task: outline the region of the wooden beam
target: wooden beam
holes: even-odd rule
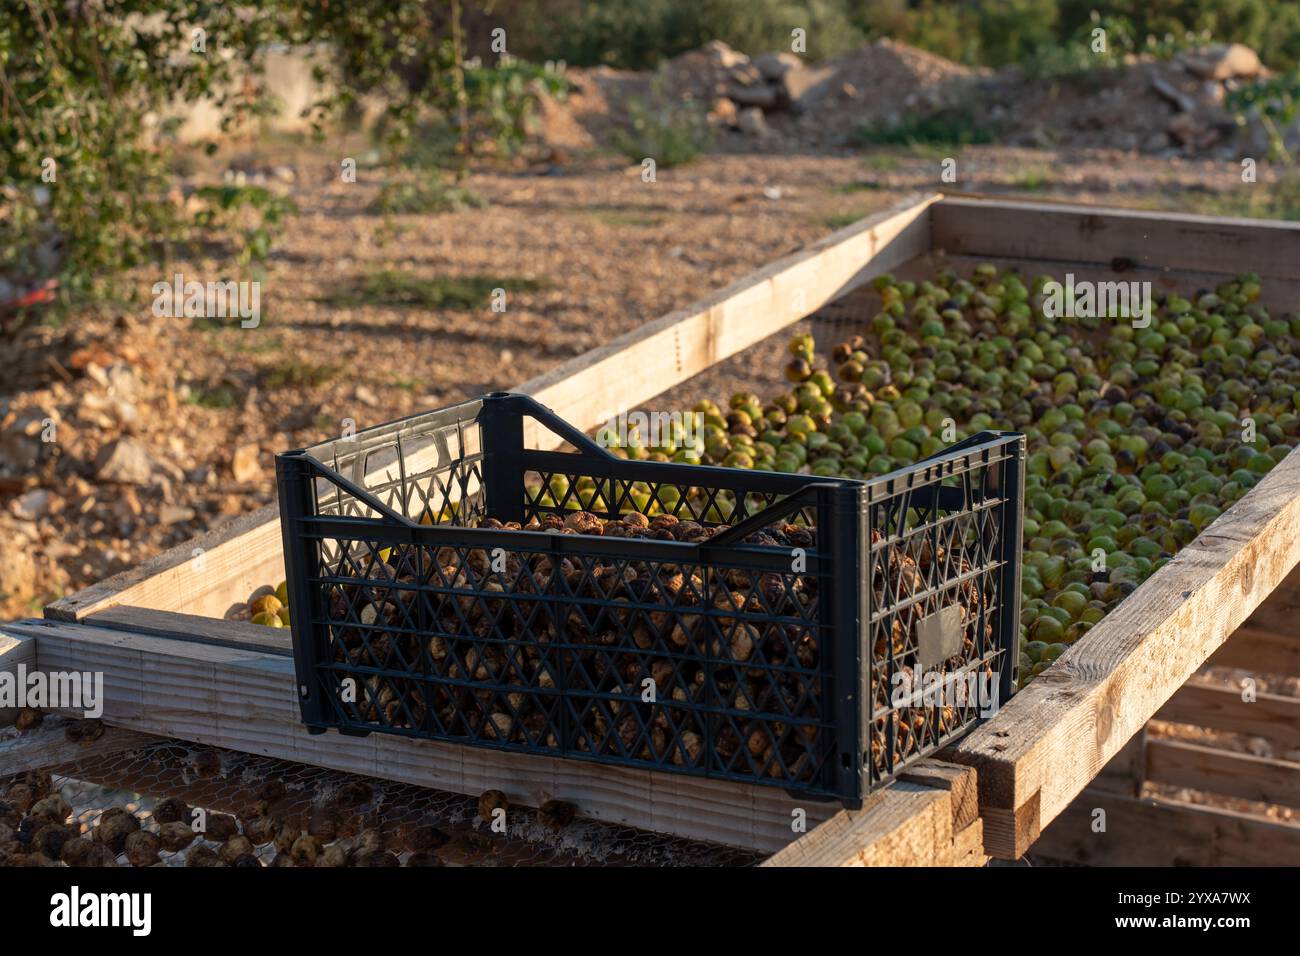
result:
[[[903,775],[900,782],[869,797],[859,811],[840,811],[763,863],[767,866],[918,866],[983,865],[982,828],[979,821],[974,770],[938,761],[925,761]]]
[[[1145,725],[1102,769],[1092,782],[1091,788],[1138,797],[1146,777],[1146,756],[1147,730]]]
[[[30,770],[56,766],[89,756],[109,754],[128,750],[153,741],[155,737],[114,727],[105,727],[102,736],[90,741],[69,741],[65,732],[70,721],[56,717],[46,718],[39,727],[0,742],[0,775],[13,775]]]
[[[948,197],[932,209],[933,247],[955,254],[982,257],[1027,258],[1069,266],[1121,263],[1162,272],[1197,272],[1227,275],[1249,269],[1266,278],[1294,280],[1300,256],[1300,223],[1062,204]]]
[[[1034,856],[1096,866],[1292,866],[1300,856],[1300,826],[1273,821],[1259,816],[1158,798],[1138,799],[1086,789],[1047,829],[1034,849]],[[1093,828],[1096,810],[1105,810],[1105,832],[1095,832]]]
[[[221,619],[233,602],[243,600],[260,585],[276,585],[284,576],[278,506],[272,505],[234,520],[156,556],[135,567],[54,602],[44,608],[45,618],[73,622],[117,604],[183,612]]]
[[[1300,635],[1265,629],[1247,623],[1239,627],[1231,637],[1207,662],[1210,667],[1228,667],[1240,669],[1255,674],[1292,675],[1300,674]]]
[[[833,815],[838,805],[795,799],[775,788],[597,765],[581,761],[502,752],[377,733],[363,739],[332,733],[312,736],[299,721],[292,658],[253,647],[221,646],[100,628],[88,622],[26,621],[6,627],[15,633],[36,637],[42,667],[103,671],[104,675],[104,720],[119,727],[472,795],[497,787],[521,804],[536,805],[544,796],[571,800],[590,818],[772,852],[790,843],[795,809],[804,809],[811,826]]]
[[[976,772],[971,768],[936,760],[927,760],[901,773],[899,778],[905,781],[950,792],[953,815],[952,828],[954,833],[965,830],[979,817],[977,778]]]
[[[1264,738],[1282,752],[1300,749],[1300,698],[1257,691],[1252,701],[1243,701],[1241,688],[1197,676],[1183,686],[1155,715],[1156,720],[1195,725],[1228,732]],[[1231,644],[1235,637],[1224,646],[1225,651]]]
[[[908,866],[945,864],[950,860],[953,840],[951,798],[947,792],[923,785],[901,782],[869,797],[860,810],[840,812],[765,861],[762,866]]]
[[[13,674],[17,678],[20,666],[30,672],[37,667],[36,651],[37,647],[35,640],[31,637],[5,633],[0,633],[0,673]],[[18,708],[0,706],[0,728],[13,724]]]
[[[996,716],[939,756],[977,768],[987,853],[1003,859],[1018,859],[1053,819],[1300,562],[1300,450],[1295,450],[1255,487],[1061,657],[1059,661],[1001,708]]]
[[[1264,803],[1300,807],[1300,763],[1251,755],[1175,740],[1152,738],[1147,745],[1147,777],[1151,782],[1221,794]]]

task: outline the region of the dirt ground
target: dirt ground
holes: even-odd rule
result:
[[[340,433],[349,418],[360,428],[494,389],[512,387],[907,195],[943,189],[1152,208],[1217,211],[1250,204],[1270,188],[1271,173],[1262,168],[1258,184],[1242,184],[1236,162],[982,146],[960,151],[955,185],[940,182],[941,150],[891,147],[821,156],[711,154],[643,183],[639,167],[597,149],[542,168],[473,167],[462,184],[488,201],[487,208],[384,218],[369,207],[386,180],[414,175],[403,170],[363,166],[355,183],[341,182],[332,148],[279,146],[215,156],[196,176],[230,170],[274,170],[278,187],[298,203],[264,268],[239,270],[217,260],[178,261],[164,276],[148,270],[129,277],[139,301],[24,326],[0,341],[0,536],[17,543],[0,563],[0,620],[38,612],[44,603],[132,565],[228,518],[275,500],[273,454]],[[151,286],[174,273],[197,279],[260,278],[262,322],[245,330],[237,322],[153,316]],[[397,303],[379,278],[392,271],[439,289],[450,279],[475,280],[474,289],[506,288],[505,312],[493,312],[486,292],[468,309]],[[674,391],[673,401],[762,385],[751,356],[729,362]]]

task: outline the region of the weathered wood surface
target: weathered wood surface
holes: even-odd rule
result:
[[[1052,667],[1005,705],[998,715],[940,756],[978,769],[986,852],[998,858],[1017,859],[1061,811],[1300,562],[1300,453],[1298,449],[1111,613]]]
[[[1033,856],[1097,866],[1293,866],[1300,862],[1300,826],[1268,820],[1254,815],[1159,798],[1136,798],[1098,791],[1089,788],[1049,825],[1033,850]],[[1105,832],[1095,832],[1097,809],[1105,812]]]
[[[861,810],[840,812],[765,861],[764,866],[981,866],[987,861],[982,851],[982,827],[977,815],[975,771],[938,761],[924,761],[897,783],[867,798]]]
[[[1138,267],[1167,272],[1233,273],[1250,270],[1265,278],[1296,279],[1300,254],[1300,223],[1113,208],[1097,208],[1064,204],[947,197],[932,209],[932,245],[957,255],[1032,259],[1067,266],[1089,264],[1119,265],[1122,269]]]
[[[1193,725],[1267,739],[1281,752],[1300,749],[1300,698],[1255,691],[1253,700],[1245,701],[1241,687],[1217,682],[1199,676],[1186,683],[1157,713],[1154,719]],[[1225,648],[1238,638],[1234,636]]]
[[[36,641],[29,637],[0,633],[0,673],[13,674],[12,680],[17,681],[19,675],[32,670],[36,665]],[[0,728],[13,724],[18,707],[0,707]]]
[[[85,757],[119,752],[148,743],[155,737],[114,727],[105,727],[102,735],[93,740],[74,741],[67,739],[66,732],[69,720],[53,717],[45,720],[39,727],[0,741],[0,777],[55,766]]]
[[[1153,738],[1148,741],[1146,752],[1146,777],[1150,782],[1221,794],[1258,802],[1296,807],[1300,806],[1300,763],[1230,751],[1178,740]]]

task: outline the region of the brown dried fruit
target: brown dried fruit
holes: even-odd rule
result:
[[[314,865],[318,867],[343,867],[347,865],[348,854],[337,842],[324,848],[317,859]]]
[[[160,824],[164,824],[176,822],[182,822],[188,825],[191,820],[191,809],[184,801],[174,797],[168,797],[158,801],[153,810],[153,817]]]
[[[159,851],[162,845],[160,837],[152,832],[142,830],[129,835],[125,842],[125,851],[129,862],[136,867],[145,867],[153,865],[159,861]]]
[[[160,825],[159,836],[161,847],[170,852],[179,852],[192,844],[197,836],[189,824],[179,821],[171,821]]]
[[[574,819],[578,810],[574,804],[564,801],[551,799],[543,802],[537,811],[537,821],[549,828],[558,830],[568,826]]]
[[[205,825],[200,831],[206,839],[214,842],[223,843],[235,836],[239,833],[238,821],[233,815],[220,813],[208,813],[205,821]]]
[[[339,836],[340,818],[338,811],[331,807],[313,807],[310,813],[307,829],[308,834],[318,838],[321,843],[329,843],[333,841]]]
[[[187,851],[185,863],[186,867],[205,868],[220,867],[225,865],[219,857],[217,851],[206,845],[200,844]]]
[[[72,814],[72,807],[62,795],[56,793],[43,798],[32,805],[28,813],[28,818],[34,823],[54,823],[63,824]]]
[[[110,808],[103,813],[93,831],[96,840],[110,849],[114,855],[121,854],[124,850],[126,838],[141,828],[139,820],[122,808]]]
[[[433,825],[423,825],[412,830],[408,842],[409,848],[417,852],[422,851],[436,849],[445,845],[449,840],[447,834]]]
[[[230,865],[233,868],[262,868],[262,863],[253,853],[246,853],[236,858]]]
[[[37,799],[35,794],[31,787],[22,783],[17,783],[10,786],[5,794],[6,803],[20,814],[26,813]]]
[[[373,799],[373,788],[368,784],[361,781],[350,781],[341,785],[336,792],[334,802],[341,808],[348,809],[368,803]]]
[[[289,853],[297,866],[314,866],[321,853],[320,841],[315,837],[308,835],[304,835],[295,840]]]
[[[44,719],[44,715],[40,710],[33,708],[20,708],[17,713],[14,720],[14,726],[19,731],[25,731],[36,728],[41,725]]]
[[[111,850],[102,843],[78,835],[64,842],[59,858],[70,867],[117,867],[115,856]]]
[[[70,840],[78,836],[79,828],[58,822],[46,824],[36,831],[32,841],[32,848],[53,860],[60,859],[63,847]]]
[[[270,843],[281,830],[283,823],[279,818],[268,815],[251,818],[244,823],[243,832],[255,845],[260,846]]]
[[[191,754],[190,759],[191,766],[199,777],[208,778],[219,775],[221,771],[221,763],[220,756],[213,750],[201,750]]]
[[[478,814],[484,822],[491,824],[494,820],[493,813],[496,809],[508,810],[509,804],[506,794],[500,790],[493,789],[483,792],[478,801]]]
[[[241,835],[236,835],[224,842],[219,851],[219,858],[228,865],[232,865],[242,856],[255,854],[252,842],[247,838]]]

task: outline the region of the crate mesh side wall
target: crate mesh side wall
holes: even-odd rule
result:
[[[814,551],[807,572],[764,570],[738,550],[729,561],[725,548],[709,564],[615,553],[589,541],[567,553],[551,550],[544,535],[520,535],[538,540],[532,548],[515,541],[496,553],[465,543],[435,547],[338,538],[326,550],[340,556],[321,578],[329,589],[326,662],[319,673],[338,720],[353,727],[456,739],[505,748],[647,762],[688,772],[813,784],[822,779],[832,735],[823,701],[819,590],[824,575]]]
[[[1009,663],[1003,646],[998,598],[1007,510],[1016,507],[1010,470],[1019,466],[1016,456],[1003,452],[991,455],[939,484],[903,488],[875,499],[870,506],[871,535],[867,572],[871,597],[867,628],[873,662],[870,672],[870,766],[873,782],[891,778],[902,766],[938,750],[999,702],[1001,669]],[[943,613],[955,616],[960,650],[954,656],[926,661],[919,641],[924,622]]]

